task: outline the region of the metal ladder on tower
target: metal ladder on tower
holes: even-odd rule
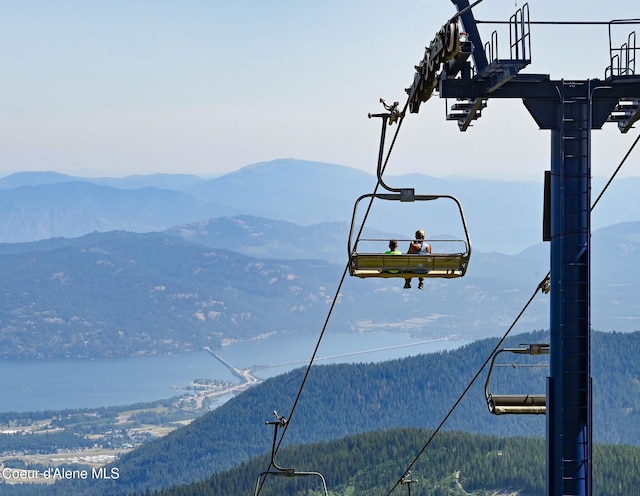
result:
[[[590,170],[590,130],[591,126],[590,91],[588,83],[563,82],[562,101],[562,161],[564,165],[561,178],[564,190],[563,200],[565,243],[575,244],[575,259],[562,260],[564,277],[562,283],[564,315],[561,320],[563,340],[562,358],[563,366],[562,386],[564,398],[562,415],[565,433],[564,443],[570,449],[563,450],[562,470],[563,494],[570,495],[576,494],[571,486],[585,487],[589,481],[585,481],[589,471],[585,469],[591,460],[590,445],[588,439],[590,428],[590,406],[589,319],[589,257],[589,230],[579,226],[590,226],[590,208],[589,175],[584,172]],[[571,452],[574,456],[566,457]]]

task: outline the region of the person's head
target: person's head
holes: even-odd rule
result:
[[[393,239],[389,241],[389,248],[391,251],[395,251],[397,249],[398,245],[398,244],[397,240]]]
[[[415,232],[415,239],[418,240],[424,240],[425,238],[425,232],[421,229],[420,229]]]

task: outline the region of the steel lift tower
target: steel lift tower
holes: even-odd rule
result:
[[[520,98],[539,127],[551,131],[551,161],[546,190],[548,227],[543,238],[550,242],[551,291],[550,320],[550,375],[547,380],[547,496],[590,496],[592,492],[592,416],[590,358],[590,196],[591,182],[590,157],[591,129],[601,129],[605,122],[616,122],[624,134],[640,116],[640,76],[635,74],[635,31],[630,34],[626,43],[619,48],[611,47],[611,22],[609,26],[611,59],[604,78],[574,81],[551,80],[549,75],[520,73],[530,62],[529,10],[526,3],[509,19],[510,59],[497,58],[497,32],[493,32],[490,42],[483,44],[468,0],[451,0],[457,9],[462,33],[456,20],[445,24],[425,52],[425,57],[416,68],[413,84],[408,88],[410,112],[418,112],[420,104],[428,99],[436,87],[440,97],[455,100],[447,119],[456,120],[461,131],[465,131],[473,120],[477,119],[490,98]]]

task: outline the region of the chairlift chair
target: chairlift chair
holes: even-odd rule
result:
[[[471,244],[461,204],[455,197],[448,195],[416,195],[413,189],[403,189],[398,193],[386,193],[366,194],[359,197],[354,206],[348,245],[350,275],[362,278],[375,277],[388,278],[393,277],[406,279],[415,277],[438,278],[455,278],[464,276],[466,272],[471,253]],[[388,239],[356,239],[356,220],[359,203],[366,198],[375,198],[380,200],[408,202],[423,201],[432,201],[440,199],[446,199],[454,202],[458,209],[464,231],[464,239],[430,239],[426,240],[432,247],[432,254],[384,254],[384,248],[389,241]],[[359,243],[364,241],[373,243],[381,247],[380,252],[363,252],[358,249]],[[444,247],[444,251],[439,251],[438,247]]]
[[[397,188],[387,185],[383,178],[383,163],[385,136],[388,125],[400,120],[405,116],[398,108],[398,101],[389,106],[383,99],[379,99],[386,112],[378,114],[369,114],[369,117],[381,118],[381,131],[377,170],[378,184],[390,193],[373,193],[360,196],[355,203],[348,242],[349,270],[350,275],[362,278],[375,277],[398,277],[407,279],[415,277],[442,278],[462,277],[466,272],[471,252],[471,244],[461,204],[455,197],[448,195],[416,195],[414,188]],[[398,255],[384,254],[385,248],[376,253],[359,251],[358,247],[359,241],[383,241],[378,246],[384,247],[389,240],[367,240],[359,238],[360,234],[356,232],[356,217],[359,203],[365,198],[402,202],[431,201],[439,199],[450,199],[457,205],[465,235],[464,240],[426,240],[432,245],[432,253],[427,255],[421,254],[404,254]],[[458,249],[433,252],[434,245],[450,247],[454,243]]]
[[[325,478],[321,473],[312,471],[298,471],[293,468],[286,468],[278,466],[275,461],[276,447],[278,429],[285,426],[288,421],[285,417],[278,414],[276,410],[273,413],[277,420],[273,421],[267,421],[266,424],[274,426],[274,433],[271,454],[270,468],[258,475],[254,492],[254,496],[258,496],[261,488],[268,475],[284,477],[316,477],[320,479],[324,496],[328,496],[328,492]]]
[[[549,354],[550,349],[548,344],[530,344],[528,345],[522,345],[517,348],[505,348],[496,352],[493,356],[485,384],[485,395],[489,412],[496,415],[509,414],[546,414],[546,394],[497,394],[490,392],[490,384],[492,373],[496,364],[496,359],[500,353],[510,353],[535,356]],[[515,367],[519,366],[514,364],[512,365]]]

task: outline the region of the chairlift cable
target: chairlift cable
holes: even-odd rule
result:
[[[577,26],[588,25],[602,25],[621,24],[639,24],[640,19],[633,19],[625,19],[610,21],[528,21],[529,24],[534,25],[573,25]],[[509,24],[511,21],[497,20],[481,20],[475,19],[476,24]]]
[[[451,17],[447,23],[457,22],[458,20],[461,16],[469,11],[479,4],[485,0],[476,0],[475,2],[469,5],[455,14],[455,15]]]
[[[518,321],[522,316],[533,300],[539,290],[547,292],[550,271],[549,270],[543,280],[539,283],[534,292],[505,333],[495,346],[490,354],[479,369],[470,382],[424,445],[403,473],[404,474],[411,470],[449,418],[478,378],[493,356],[502,345]],[[640,139],[640,133],[634,141],[628,150],[618,166],[590,208],[591,213],[606,191],[628,158]],[[395,484],[387,494],[389,496],[401,484],[402,476]]]
[[[482,372],[491,359],[493,355],[500,347],[534,299],[538,291],[542,289],[548,276],[548,274],[539,284],[514,321],[496,345],[491,353],[486,359],[482,365],[440,423],[431,435],[425,444],[406,469],[403,474],[412,469],[420,457],[429,446],[433,440],[465,396]],[[387,494],[388,496],[401,484],[402,476],[395,484]]]
[[[272,457],[267,472],[273,465],[273,461],[282,443],[308,378],[313,364],[316,358],[317,354],[342,287],[349,269],[349,261],[347,261],[333,298],[327,315],[313,352],[292,406],[287,421],[284,425],[279,439],[272,453]],[[401,114],[398,116],[398,124],[391,143],[387,151],[385,160],[381,168],[380,177],[386,168],[392,151],[396,142],[402,122],[409,104],[408,98]],[[372,196],[362,221],[357,237],[359,239],[372,206],[375,197]],[[259,496],[266,480],[266,476],[261,482],[254,495]],[[374,196],[380,186],[380,179],[379,177],[373,192]]]
[[[319,337],[306,370],[304,377],[289,414],[288,421],[284,428],[281,436],[276,448],[276,453],[280,446],[296,407],[309,374],[311,368],[314,362],[320,345],[339,295],[348,271],[348,262],[344,269],[330,307]],[[408,100],[403,112],[399,118],[398,125],[381,171],[383,172],[386,167],[392,150],[399,132],[404,115],[404,111],[408,105]],[[359,237],[364,227],[365,221],[369,213],[374,197],[372,197],[364,217],[358,236]],[[380,181],[378,181],[374,189],[374,194],[380,186]]]
[[[599,195],[593,203],[591,207],[591,212],[600,200],[624,164],[636,145],[640,139],[640,133],[635,140],[614,172],[606,184],[603,188]]]
[[[282,428],[282,432],[272,452],[271,460],[266,472],[273,466],[273,461],[281,445],[290,424],[290,421],[294,413],[308,378],[322,340],[337,300],[339,294],[345,279],[348,272],[348,264],[344,269],[323,326],[303,378],[289,414],[287,421]],[[260,483],[259,487],[256,489],[255,496],[259,496],[266,480],[265,476]]]

